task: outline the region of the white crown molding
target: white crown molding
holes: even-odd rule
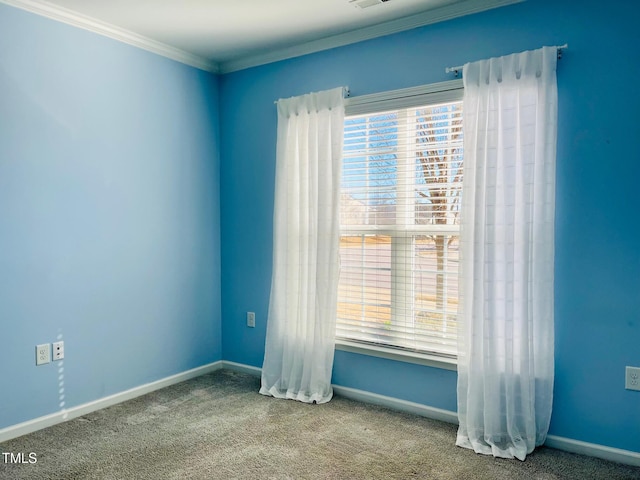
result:
[[[289,47],[219,63],[219,73],[224,74],[287,59],[351,44],[416,28],[500,7],[522,2],[526,0],[469,0],[444,6],[418,14],[344,33]]]
[[[202,70],[218,73],[219,67],[216,63],[163,43],[151,39],[127,30],[53,4],[43,0],[0,0],[0,2],[24,10],[64,23],[96,33],[159,55]]]
[[[0,0],[2,3],[76,27],[84,29],[200,69],[215,73],[224,74],[326,50],[432,24],[521,2],[526,0],[467,0],[388,22],[316,40],[255,55],[246,56],[220,63],[195,55],[180,49],[96,19],[53,4],[44,0]]]
[[[177,48],[93,18],[56,5],[44,0],[0,0],[0,2],[18,8],[64,23],[96,33],[206,71],[223,74],[330,49],[407,30],[525,1],[526,0],[468,0],[388,22],[301,44],[219,63],[192,54]]]

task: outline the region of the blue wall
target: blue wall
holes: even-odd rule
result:
[[[63,376],[65,403],[68,408],[221,359],[218,90],[217,77],[104,37],[0,4],[0,428],[59,411],[58,363],[35,367],[35,344],[53,342],[61,335],[66,347]]]
[[[0,340],[0,428],[59,410],[58,364],[34,367],[34,345],[63,338],[67,347],[63,376],[67,408],[221,359],[262,366],[270,285],[276,127],[275,99],[345,85],[358,95],[448,80],[443,68],[473,60],[568,42],[570,47],[558,68],[560,101],[557,181],[556,300],[556,382],[551,434],[640,452],[639,393],[624,390],[624,365],[640,365],[640,197],[636,193],[640,170],[639,126],[634,114],[640,107],[640,96],[631,82],[640,77],[638,57],[640,8],[633,1],[602,5],[597,1],[529,0],[524,3],[341,48],[217,77],[126,45],[0,4]],[[334,383],[452,410],[456,410],[456,373],[338,351],[335,358]],[[257,328],[246,328],[245,311],[257,311]]]
[[[640,198],[637,185],[640,178],[640,131],[636,113],[640,110],[640,96],[633,82],[640,77],[640,30],[636,25],[640,10],[636,2],[613,2],[558,0],[530,0],[519,4],[333,50],[229,74],[221,77],[221,186],[223,359],[258,366],[262,365],[272,262],[272,224],[275,163],[276,116],[273,100],[348,84],[354,96],[452,79],[443,69],[470,61],[569,42],[569,49],[559,64],[559,112],[556,229],[556,386],[550,434],[640,452],[640,393],[624,390],[624,365],[640,365]],[[333,380],[336,384],[358,388],[450,410],[456,410],[456,373],[338,351],[336,355]],[[245,311],[257,312],[256,329],[245,326]]]

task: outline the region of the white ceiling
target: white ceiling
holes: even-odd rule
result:
[[[391,0],[366,8],[358,8],[348,0],[47,0],[0,0],[12,5],[121,40],[207,70],[227,72],[354,42],[517,2],[523,0]]]

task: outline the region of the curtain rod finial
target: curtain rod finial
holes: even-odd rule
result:
[[[563,50],[568,49],[568,45],[566,42],[565,44],[557,47],[557,57],[559,61],[561,59],[563,54]]]

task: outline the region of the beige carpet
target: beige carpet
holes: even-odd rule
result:
[[[554,479],[605,480],[640,479],[640,469],[545,448],[536,451],[523,462],[482,456],[454,446],[456,426],[356,402],[338,396],[325,405],[308,405],[288,400],[279,400],[258,395],[259,378],[227,371],[218,371],[2,444],[0,452],[36,454],[38,463],[19,465],[0,463],[0,478],[5,479],[389,479],[469,479],[550,480]]]

